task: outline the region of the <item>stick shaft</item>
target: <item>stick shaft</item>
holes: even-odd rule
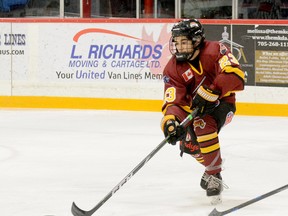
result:
[[[167,142],[170,137],[171,136],[167,136],[159,145],[142,160],[131,172],[127,175],[109,192],[94,208],[89,211],[85,211],[76,206],[77,205],[73,202],[71,211],[74,216],[90,216],[95,212],[108,200],[126,183],[152,158]],[[181,123],[180,125],[184,127],[186,127],[192,120],[197,114],[198,109],[195,109],[192,113],[187,116]]]
[[[144,166],[160,149],[164,146],[169,138],[170,137],[166,137],[157,147],[140,162],[134,169],[117,184],[95,207],[90,211],[93,213],[97,210],[110,198],[126,183]]]
[[[222,212],[217,211],[217,210],[215,207],[213,210],[209,215],[210,216],[222,216],[238,210],[252,204],[261,200],[268,197],[280,192],[288,188],[288,184],[281,187],[264,194],[254,198],[248,201],[231,208]]]

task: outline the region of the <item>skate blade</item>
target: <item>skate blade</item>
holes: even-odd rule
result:
[[[215,195],[217,196],[212,196],[208,197],[210,198],[210,201],[211,205],[217,205],[222,203],[222,196],[220,195]]]

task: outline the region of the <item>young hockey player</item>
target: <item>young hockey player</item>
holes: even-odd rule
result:
[[[222,160],[218,135],[222,127],[231,121],[236,110],[235,103],[235,92],[240,91],[244,89],[244,73],[241,69],[238,61],[224,44],[216,41],[211,41],[205,40],[204,30],[201,23],[195,19],[185,19],[174,25],[172,29],[172,37],[170,43],[170,50],[173,55],[167,64],[163,72],[165,85],[164,102],[162,109],[164,116],[161,122],[161,127],[166,137],[169,135],[168,142],[174,146],[178,140],[180,145],[181,156],[185,153],[189,154],[195,158],[198,162],[205,166],[205,171],[201,179],[200,185],[205,190],[208,197],[211,197],[211,203],[214,204],[221,202],[221,193],[223,189],[223,184],[221,174],[221,168]],[[178,125],[196,108],[198,109],[197,116],[190,125],[184,128]]]

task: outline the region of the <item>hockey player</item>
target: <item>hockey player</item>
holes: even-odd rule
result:
[[[237,60],[226,46],[220,42],[205,40],[204,30],[202,25],[197,19],[185,19],[174,25],[172,29],[172,35],[170,43],[170,50],[172,55],[163,72],[164,88],[164,103],[162,109],[164,115],[161,122],[161,127],[166,137],[169,135],[168,143],[175,145],[179,140],[181,156],[185,153],[189,154],[205,167],[205,171],[201,179],[200,185],[205,190],[208,197],[211,197],[211,203],[214,204],[221,202],[221,193],[223,189],[223,184],[221,174],[221,168],[222,160],[218,135],[222,127],[231,121],[236,110],[235,103],[235,92],[240,91],[244,89],[244,74]],[[196,117],[190,125],[185,128],[179,125],[191,111],[197,108],[198,112]]]

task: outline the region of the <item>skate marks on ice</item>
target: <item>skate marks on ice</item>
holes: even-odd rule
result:
[[[8,146],[2,145],[0,145],[0,163],[11,159],[14,157],[16,157],[17,153],[14,149]]]
[[[0,131],[1,135],[0,154],[0,162],[1,182],[0,193],[1,213],[6,216],[36,216],[53,215],[57,216],[70,215],[71,204],[73,200],[84,209],[89,209],[99,201],[164,138],[158,124],[162,117],[161,113],[79,110],[0,110]],[[222,204],[217,205],[217,210],[223,211],[287,183],[288,174],[282,171],[288,169],[287,129],[288,118],[235,116],[231,124],[224,128],[220,135],[221,148],[225,159],[224,169],[222,177],[229,189],[223,191],[222,198]],[[132,179],[95,213],[95,215],[108,216],[122,215],[129,216],[165,216],[201,216],[208,215],[213,209],[199,184],[204,169],[190,157],[186,155],[180,159],[178,146],[165,145]],[[288,215],[288,211],[286,207],[287,199],[287,190],[235,212],[233,215],[280,216]]]

